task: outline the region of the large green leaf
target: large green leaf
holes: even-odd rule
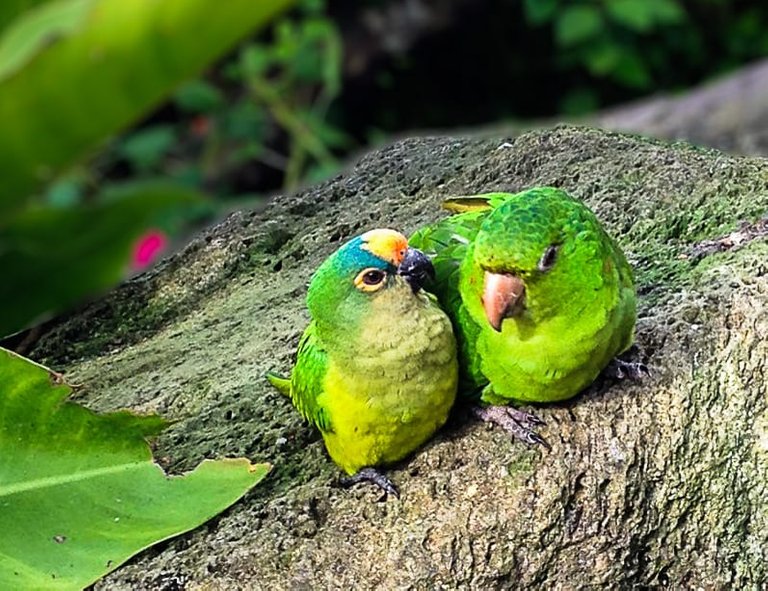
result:
[[[111,287],[125,276],[135,242],[153,222],[169,213],[203,200],[203,194],[166,182],[133,183],[105,190],[94,203],[65,208],[46,207],[30,208],[14,217],[7,227],[0,229],[0,266],[5,278],[0,283],[0,337],[22,328],[49,312],[59,312],[93,294]]]
[[[35,5],[41,4],[49,0],[3,0],[0,3],[0,31],[9,25],[16,17]]]
[[[648,32],[658,25],[676,23],[683,19],[685,15],[684,11],[675,0],[612,0],[605,4],[609,17],[636,32]]]
[[[55,0],[31,9],[15,20],[0,36],[0,138],[0,223],[55,173],[85,156],[107,138],[138,118],[185,80],[201,70],[240,39],[290,4],[293,0],[234,0],[213,4],[208,0]]]
[[[603,26],[601,11],[595,6],[589,5],[574,5],[567,7],[560,12],[555,23],[555,34],[558,44],[564,47],[569,47],[589,40],[599,34]]]
[[[557,0],[524,0],[523,6],[524,6],[526,18],[531,24],[538,25],[542,24],[551,20],[557,10],[558,6]]]
[[[79,589],[90,584],[139,551],[159,541],[190,530],[228,507],[266,475],[269,465],[251,465],[246,459],[204,461],[190,474],[169,477],[154,463],[145,437],[158,433],[164,422],[157,416],[139,417],[126,412],[98,415],[65,399],[71,392],[51,371],[0,348],[0,533],[0,589]]]

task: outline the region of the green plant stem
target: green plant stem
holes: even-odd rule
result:
[[[307,152],[297,136],[292,136],[291,141],[290,153],[288,163],[285,171],[283,185],[284,189],[289,190],[298,186],[301,175],[306,159]]]
[[[265,104],[277,122],[281,124],[301,146],[303,151],[307,152],[324,165],[333,166],[337,161],[332,154],[318,138],[295,113],[286,103],[266,80],[259,77],[250,77],[248,81],[249,87],[255,98]]]
[[[209,180],[216,177],[219,171],[220,155],[222,148],[222,140],[221,135],[214,126],[205,141],[203,153],[201,157],[201,168],[204,178]]]
[[[290,160],[283,155],[265,145],[259,146],[260,153],[254,157],[256,160],[265,164],[277,170],[285,172],[288,166],[289,161]]]

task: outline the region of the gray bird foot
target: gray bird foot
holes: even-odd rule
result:
[[[473,414],[485,422],[489,422],[498,425],[515,438],[529,444],[538,444],[550,449],[552,448],[545,439],[535,432],[534,428],[545,424],[543,420],[531,413],[506,406],[492,406],[484,407],[476,406],[472,408]]]
[[[374,484],[387,494],[391,494],[396,498],[400,499],[399,491],[392,481],[384,474],[375,468],[369,467],[360,469],[356,474],[348,477],[344,477],[340,479],[340,485],[346,489],[358,483],[365,482],[369,482]]]
[[[620,380],[628,379],[635,380],[639,380],[650,376],[650,370],[645,364],[638,362],[630,362],[624,361],[618,358],[614,358],[605,368],[604,373],[606,376]]]

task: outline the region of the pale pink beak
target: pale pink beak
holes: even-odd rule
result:
[[[509,274],[498,274],[485,272],[484,284],[483,305],[488,322],[496,331],[500,333],[503,320],[518,313],[521,308],[522,301],[525,291],[525,285],[519,277]]]

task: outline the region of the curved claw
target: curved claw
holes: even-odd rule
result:
[[[524,425],[529,428],[537,426],[544,426],[547,424],[541,418],[534,414],[510,407],[506,407],[506,412],[517,422]]]
[[[512,436],[528,444],[541,445],[551,451],[551,447],[546,440],[532,429],[537,426],[544,425],[544,421],[533,414],[510,407],[502,406],[495,406],[481,407],[477,406],[472,409],[474,414],[483,421],[497,424]]]
[[[365,482],[369,482],[376,485],[387,494],[391,494],[396,498],[400,499],[399,491],[392,481],[384,474],[375,468],[371,467],[363,468],[353,475],[348,477],[342,477],[339,482],[342,487],[348,488],[358,483]]]
[[[529,431],[526,441],[531,444],[538,444],[544,446],[547,450],[551,451],[551,447],[549,443],[541,436],[533,431]]]
[[[604,370],[606,376],[621,380],[625,379],[640,380],[651,375],[650,369],[644,364],[640,362],[630,362],[624,361],[618,358],[614,358]]]

